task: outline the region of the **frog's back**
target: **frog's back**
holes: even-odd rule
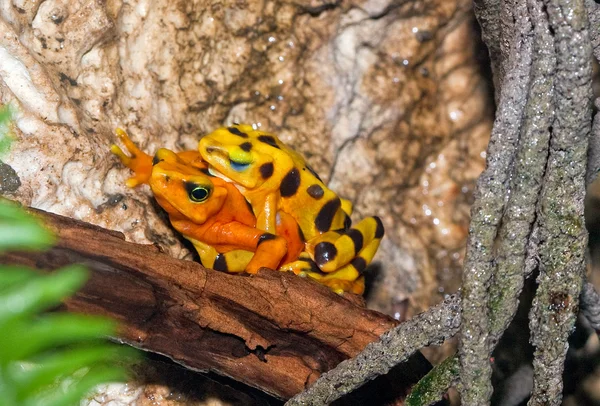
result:
[[[286,173],[280,173],[280,208],[294,217],[303,233],[305,238],[308,239],[325,232],[349,227],[349,216],[352,210],[352,205],[348,200],[340,198],[337,194],[327,187],[316,172],[309,166],[304,157],[281,141],[277,136],[260,131],[253,130],[248,132],[249,137],[268,145],[271,153],[275,156],[285,154],[293,161],[293,168]]]
[[[255,129],[249,125],[234,125],[216,130],[201,139],[199,149],[204,159],[230,179],[243,187],[241,192],[254,204],[272,193],[277,193],[277,208],[291,215],[297,222],[307,240],[326,231],[346,228],[349,224],[349,216],[352,210],[350,202],[341,198],[324,184],[316,172],[308,165],[303,157],[273,134]],[[259,213],[262,208],[254,206],[255,213]]]

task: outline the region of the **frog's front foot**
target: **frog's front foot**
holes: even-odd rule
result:
[[[363,295],[365,288],[365,283],[364,276],[362,276],[357,279],[353,281],[350,281],[338,279],[333,279],[320,281],[331,289],[336,293],[340,295],[347,292],[359,295]]]
[[[287,249],[287,242],[282,237],[264,232],[258,239],[255,253],[251,260],[246,267],[246,272],[252,274],[256,274],[260,268],[267,267],[265,268],[276,269],[282,259],[286,255]]]
[[[307,252],[301,252],[297,260],[284,264],[278,268],[279,271],[286,272],[292,272],[296,275],[303,277],[310,276],[308,275],[312,273],[321,274],[322,276],[326,275],[320,270]]]
[[[148,183],[152,172],[152,157],[148,155],[139,149],[128,136],[126,132],[120,128],[116,128],[115,133],[123,144],[130,155],[128,155],[118,146],[114,144],[110,147],[111,152],[119,158],[123,164],[129,168],[134,172],[134,176],[133,176],[127,180],[126,185],[132,188],[140,184]]]

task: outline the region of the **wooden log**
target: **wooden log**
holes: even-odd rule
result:
[[[41,253],[10,253],[0,257],[0,263],[17,263],[48,271],[74,263],[85,264],[91,271],[91,278],[84,287],[64,304],[69,311],[107,316],[120,321],[119,340],[138,348],[164,355],[193,370],[216,372],[260,389],[284,400],[301,391],[322,373],[332,368],[343,360],[354,356],[385,331],[397,325],[397,321],[385,315],[365,308],[317,283],[291,274],[264,269],[256,275],[240,275],[224,273],[205,268],[194,262],[175,259],[161,252],[157,247],[126,242],[122,234],[65,217],[32,209],[58,237],[58,244],[49,251]],[[394,385],[402,392],[412,383],[427,369],[427,363],[419,353],[405,368],[410,371],[404,382],[395,379]]]

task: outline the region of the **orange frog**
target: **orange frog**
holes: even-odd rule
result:
[[[222,271],[255,273],[262,267],[276,269],[281,265],[297,259],[304,246],[298,231],[298,226],[291,216],[282,213],[278,217],[276,235],[256,228],[256,219],[247,201],[233,184],[208,174],[207,166],[196,150],[176,153],[164,148],[159,149],[153,158],[137,148],[124,131],[117,128],[116,133],[131,156],[126,155],[118,146],[113,145],[110,150],[135,174],[126,183],[130,188],[145,183],[149,184],[158,203],[168,214],[172,226],[194,245],[204,266]]]

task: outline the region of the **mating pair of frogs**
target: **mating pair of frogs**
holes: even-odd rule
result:
[[[152,157],[139,150],[123,130],[118,129],[117,134],[130,155],[126,155],[118,146],[113,145],[110,150],[136,174],[127,181],[127,186],[132,187],[145,183],[149,184],[158,203],[168,214],[172,226],[194,245],[204,266],[222,271],[255,273],[262,267],[292,272],[315,279],[338,293],[346,291],[362,295],[364,288],[362,272],[374,256],[384,232],[383,225],[378,217],[366,217],[354,227],[350,226],[351,203],[339,197],[327,187],[299,154],[284,144],[273,134],[255,130],[250,125],[236,125],[219,129],[201,138],[197,151],[175,152],[162,148]]]

